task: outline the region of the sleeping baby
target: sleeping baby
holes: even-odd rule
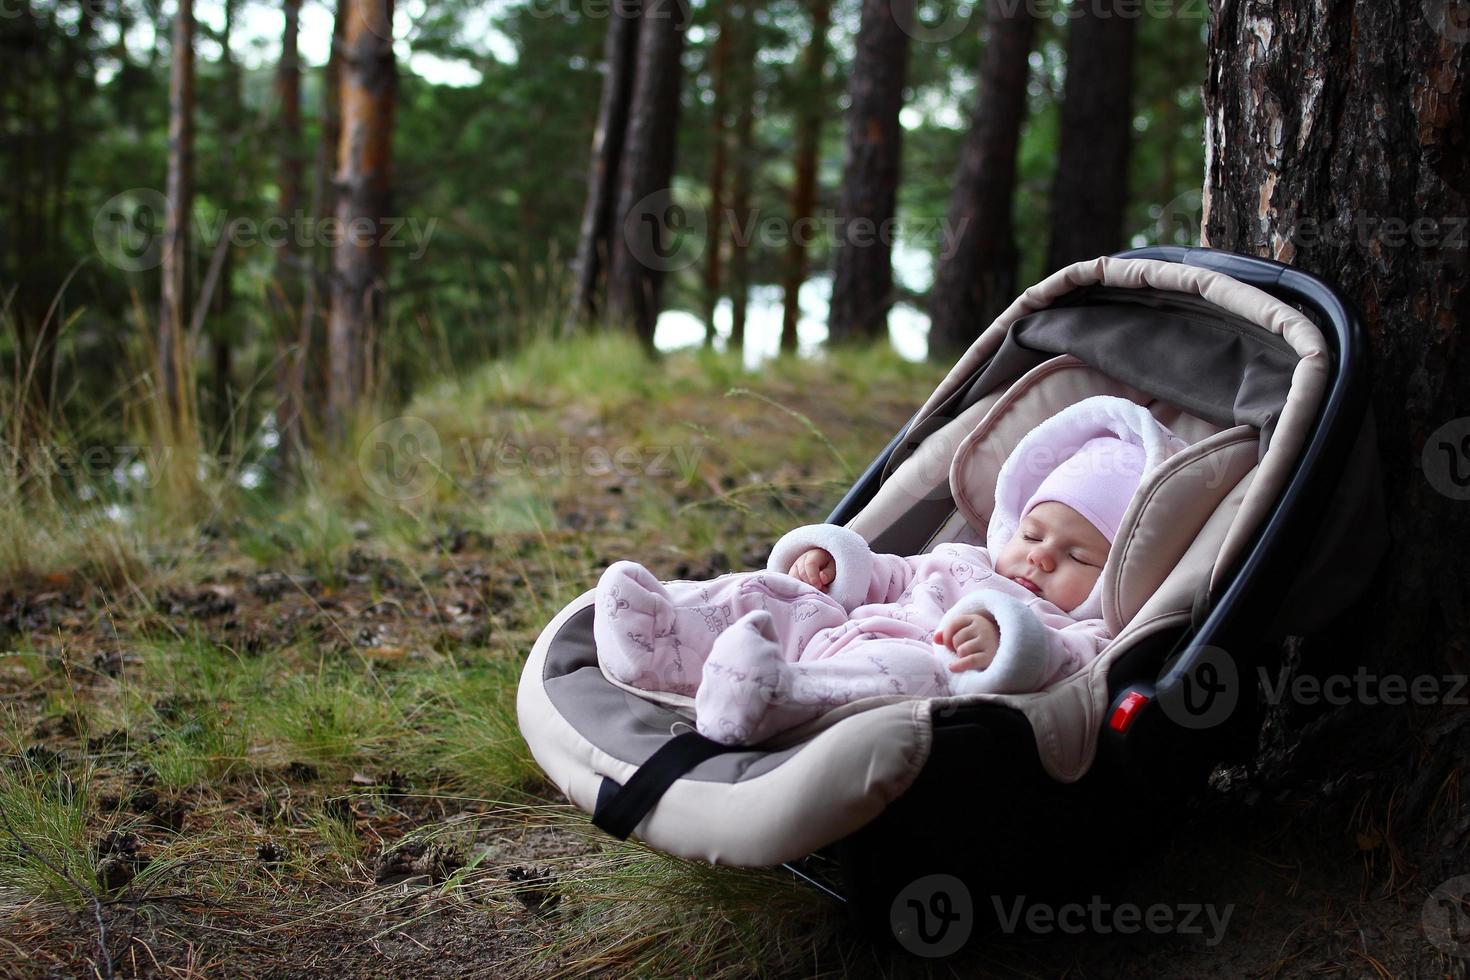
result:
[[[1101,612],[1101,573],[1123,517],[1144,474],[1184,445],[1143,408],[1123,398],[1099,396],[1076,403],[1036,427],[1018,444],[998,473],[986,547],[951,541],[915,557],[873,553],[859,533],[831,523],[799,527],[779,539],[763,572],[730,573],[708,581],[661,581],[636,561],[615,561],[597,583],[594,631],[600,665],[610,677],[635,688],[693,696],[698,731],[724,744],[755,744],[851,701],[882,695],[933,697],[977,693],[1024,693],[1042,690],[1081,669],[1111,640]]]

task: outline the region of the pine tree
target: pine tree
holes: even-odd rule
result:
[[[335,249],[332,308],[328,328],[329,383],[328,421],[335,431],[343,431],[369,388],[369,365],[386,309],[385,257],[381,222],[388,212],[396,75],[392,43],[393,0],[347,0],[341,84],[341,136],[338,160],[338,218],[344,239]]]
[[[981,330],[1010,303],[1016,288],[1018,254],[1012,229],[1017,153],[1025,113],[1028,60],[1038,23],[1023,5],[992,4],[988,7],[988,38],[980,62],[978,102],[955,176],[946,229],[953,242],[950,254],[941,256],[930,298],[929,356],[944,360],[968,347]]]
[[[850,77],[845,161],[838,216],[842,224],[835,245],[835,267],[829,317],[829,340],[836,343],[867,340],[887,336],[887,316],[892,304],[892,221],[895,216],[902,147],[899,113],[903,103],[910,39],[891,7],[910,0],[863,0],[859,31]]]

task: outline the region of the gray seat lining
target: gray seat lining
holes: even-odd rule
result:
[[[1070,354],[1116,380],[1150,394],[1224,429],[1248,423],[1262,432],[1260,455],[1264,456],[1288,395],[1298,358],[1289,342],[1194,295],[1092,286],[1060,298],[1054,305],[1017,320],[985,367],[960,396],[916,424],[891,457],[884,471],[890,474],[919,444],[985,395],[1010,384],[1052,356]]]

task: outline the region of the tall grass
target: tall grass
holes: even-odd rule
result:
[[[38,767],[23,756],[0,768],[0,888],[54,899],[77,908],[99,892],[94,855],[89,851],[88,812],[90,800],[90,771],[75,780],[62,769]]]
[[[192,895],[297,909],[362,893],[382,852],[400,835],[430,836],[478,829],[438,816],[473,804],[503,837],[505,867],[479,857],[436,888],[523,913],[506,873],[529,859],[509,839],[522,830],[539,841],[531,852],[554,865],[560,911],[543,922],[527,970],[553,974],[736,976],[836,972],[843,964],[839,927],[824,899],[781,872],[741,872],[662,856],[636,845],[587,840],[585,819],[557,801],[519,732],[514,695],[525,653],[539,628],[612,557],[639,556],[666,567],[703,560],[739,568],[750,550],[829,503],[888,435],[873,424],[878,402],[921,397],[936,372],[884,352],[833,351],[818,362],[773,362],[754,374],[735,355],[696,350],[656,359],[629,335],[594,331],[563,337],[562,281],[551,273],[501,269],[501,308],[518,311],[500,332],[518,348],[475,367],[440,323],[398,324],[392,343],[421,346],[409,373],[438,372],[406,405],[369,404],[335,445],[317,445],[290,481],[271,482],[269,442],[245,425],[210,434],[194,410],[165,415],[147,384],[151,348],[138,339],[116,402],[99,414],[60,405],[43,440],[73,450],[125,441],[148,449],[139,473],[85,472],[45,481],[21,466],[0,474],[0,580],[36,579],[36,589],[86,596],[76,620],[0,655],[4,682],[41,694],[0,710],[0,808],[14,830],[0,829],[0,889],[79,906],[98,893],[95,846],[106,829],[136,822],[154,858],[146,873]],[[439,444],[421,493],[385,494],[371,454],[387,417],[422,419]],[[541,470],[497,462],[494,450],[559,447],[668,451],[660,472],[648,452],[633,473],[605,473],[573,459]],[[169,589],[195,590],[205,583],[240,597],[239,624],[172,615],[155,600]],[[21,760],[38,738],[37,716],[75,728],[56,737],[84,762],[69,776]],[[275,600],[249,598],[262,571],[304,572],[314,580]],[[93,668],[91,642],[101,633],[127,653],[118,669]],[[190,807],[181,832],[161,830],[149,798]],[[267,650],[234,641],[244,625],[271,627]],[[404,625],[406,638],[376,644],[366,625]],[[252,850],[268,841],[290,855],[261,867]],[[261,489],[241,479],[253,465],[268,471]],[[19,395],[0,385],[0,412],[15,409]],[[332,803],[351,787],[363,795],[350,808]],[[473,536],[466,548],[442,543],[451,531]],[[16,450],[20,436],[6,429],[0,450]],[[262,417],[264,394],[240,409]]]
[[[590,860],[584,859],[558,877],[564,915],[555,933],[536,951],[536,970],[552,977],[577,977],[607,972],[627,976],[681,976],[720,977],[845,975],[844,922],[831,902],[782,869],[758,870],[723,868],[664,855],[632,843],[608,843]]]

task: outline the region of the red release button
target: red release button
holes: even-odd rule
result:
[[[1126,732],[1136,716],[1149,699],[1147,695],[1135,691],[1127,694],[1113,711],[1109,721],[1109,727],[1118,732]]]

